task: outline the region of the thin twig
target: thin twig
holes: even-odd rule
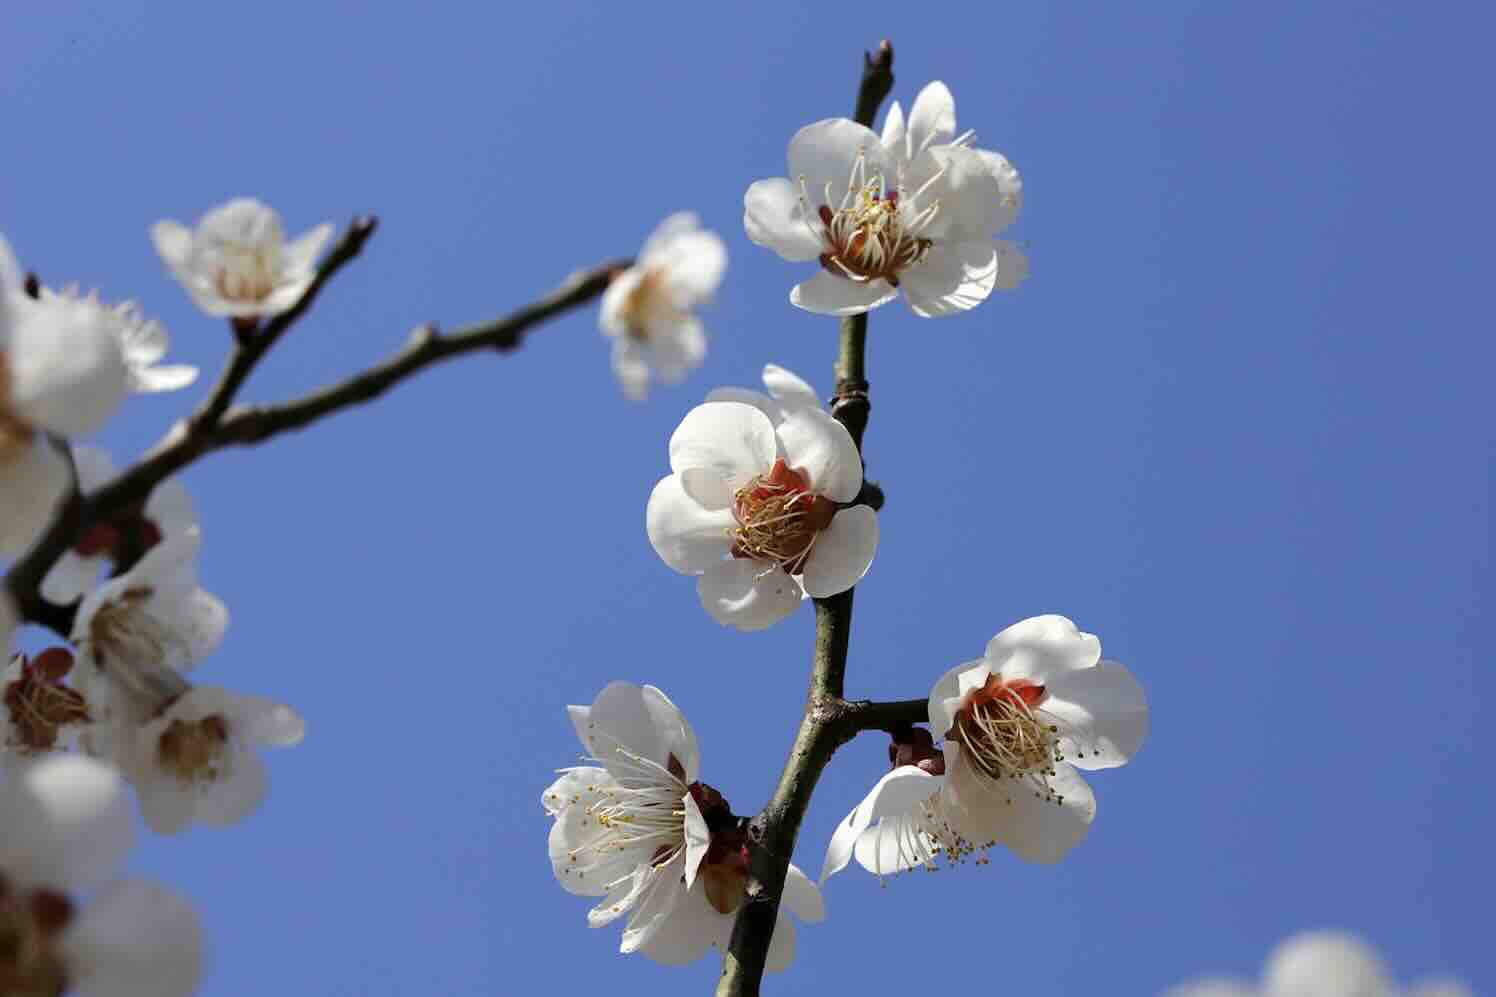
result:
[[[357,255],[376,226],[373,217],[357,218],[321,263],[315,279],[296,306],[240,338],[225,370],[205,401],[145,453],[133,466],[88,496],[72,493],[51,525],[26,556],[14,563],[4,581],[24,620],[44,625],[65,637],[70,633],[77,606],[55,607],[40,596],[40,585],[49,569],[92,523],[110,520],[133,507],[138,507],[162,481],[206,454],[223,448],[257,443],[374,398],[422,370],[448,358],[481,350],[512,351],[531,327],[600,296],[616,273],[632,263],[628,260],[613,261],[572,275],[556,291],[503,319],[477,325],[443,336],[428,326],[417,329],[406,346],[390,358],[346,380],[292,401],[270,406],[234,406],[236,394],[266,353],[309,307],[326,282]]]
[[[749,825],[752,854],[747,884],[716,990],[717,997],[757,997],[789,863],[798,832],[820,774],[837,749],[862,729],[900,730],[925,719],[925,701],[886,704],[848,703],[843,697],[854,590],[850,589],[833,597],[815,600],[817,626],[809,693],[802,722],[772,799]],[[843,319],[832,414],[846,426],[860,449],[870,410],[865,372],[866,314]],[[891,44],[884,40],[876,53],[866,55],[856,103],[856,120],[869,127],[893,84]]]

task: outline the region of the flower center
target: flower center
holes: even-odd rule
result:
[[[90,722],[90,714],[84,696],[60,682],[73,663],[71,653],[62,648],[53,648],[43,652],[30,661],[23,663],[20,677],[7,685],[0,699],[9,714],[12,732],[6,746],[23,754],[41,753],[55,748],[62,727]]]
[[[214,286],[219,295],[227,301],[254,303],[262,301],[274,290],[279,253],[274,246],[254,246],[234,241],[225,241],[218,246],[218,268],[214,276]]]
[[[862,283],[880,279],[898,287],[900,273],[926,258],[933,241],[922,236],[939,211],[938,200],[917,211],[909,208],[902,185],[888,191],[883,175],[869,173],[864,153],[859,152],[849,176],[847,191],[836,209],[831,208],[831,184],[825,185],[824,200],[816,212],[824,231],[815,231],[808,212],[809,199],[803,176],[800,180],[800,201],[807,223],[828,248],[819,258],[822,267],[836,276]],[[914,193],[913,198],[917,202],[943,174],[943,167]]]
[[[126,590],[116,599],[101,606],[90,622],[88,635],[95,655],[102,661],[106,655],[131,664],[144,665],[165,664],[174,649],[181,649],[184,642],[171,628],[147,611],[144,604],[154,593],[148,585]]]
[[[162,767],[183,782],[212,781],[218,777],[228,739],[228,726],[224,716],[213,714],[194,722],[174,719],[158,739],[158,757]]]
[[[731,553],[735,557],[771,562],[792,575],[800,574],[820,532],[829,526],[837,511],[835,502],[811,492],[805,478],[778,458],[768,474],[756,476],[734,494],[733,514],[739,526],[728,531],[732,542]]]
[[[649,341],[652,328],[678,323],[686,317],[675,305],[665,286],[663,270],[657,267],[648,270],[626,297],[622,309],[629,337],[641,342]]]
[[[955,739],[975,772],[984,779],[1003,788],[1006,780],[1023,780],[1043,800],[1059,803],[1063,801],[1050,787],[1047,779],[1055,774],[1055,763],[1064,759],[1058,748],[1058,726],[1048,722],[1037,708],[1045,696],[1045,687],[1023,680],[1005,682],[994,674],[985,686],[968,694],[947,737]]]
[[[51,890],[35,889],[23,893],[15,890],[0,876],[0,992],[9,997],[57,997],[66,990],[67,980],[64,966],[55,949],[56,940],[72,918],[73,906],[66,896]]]

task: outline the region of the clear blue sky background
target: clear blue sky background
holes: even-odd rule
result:
[[[217,454],[185,476],[205,516],[204,578],[235,613],[228,641],[197,677],[291,701],[309,718],[306,744],[274,758],[270,801],[243,826],[142,843],[132,869],[173,883],[202,906],[213,951],[206,994],[705,993],[717,963],[672,971],[616,954],[617,930],[589,931],[585,904],[551,881],[538,793],[579,752],[563,710],[617,677],[660,684],[688,714],[702,739],[705,778],[750,813],[772,787],[799,714],[811,644],[811,610],[757,636],[719,629],[646,543],[643,503],[665,466],[667,434],[712,385],[753,384],[764,361],[781,362],[829,391],[836,322],[792,309],[787,289],[807,272],[747,243],[740,224],[742,189],[783,171],[787,138],[809,120],[849,113],[863,48],[894,39],[899,98],[940,77],[957,95],[959,120],[1023,170],[1032,280],[964,317],[926,322],[891,304],[871,319],[869,469],[889,492],[879,555],[859,595],[848,690],[877,698],[915,697],[1007,623],[1038,612],[1067,613],[1140,676],[1153,703],[1153,735],[1133,765],[1094,778],[1100,813],[1090,838],[1057,868],[1026,867],[998,852],[990,866],[877,882],[850,871],[829,886],[829,922],[802,930],[799,960],[775,993],[905,993],[939,979],[1012,994],[1149,994],[1205,970],[1253,975],[1276,940],[1303,927],[1341,926],[1365,935],[1404,978],[1445,969],[1496,992],[1488,925],[1494,794],[1480,726],[1492,707],[1492,426],[1490,6],[1475,4],[858,5],[767,2],[746,6],[252,4],[229,7],[115,0],[13,9],[0,34],[0,227],[43,278],[139,298],[171,328],[175,357],[217,371],[228,337],[167,278],[145,234],[158,217],[190,220],[232,194],[260,195],[296,230],[375,211],[382,230],[248,386],[248,399],[284,399],[376,360],[426,319],[452,325],[505,313],[581,266],[630,252],[664,213],[693,208],[727,240],[732,264],[709,320],[708,366],[685,385],[633,406],[615,388],[592,308],[543,329],[518,353],[433,370],[382,403],[259,451]],[[840,753],[814,801],[796,859],[814,873],[831,830],[883,768],[884,742],[870,735]],[[136,400],[103,437],[122,458],[145,446],[205,388]]]

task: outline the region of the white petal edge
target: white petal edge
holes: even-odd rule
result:
[[[858,505],[837,512],[830,525],[817,536],[814,548],[806,561],[802,581],[806,593],[814,598],[824,598],[842,592],[856,584],[867,572],[874,558],[879,538],[877,514],[870,506]]]

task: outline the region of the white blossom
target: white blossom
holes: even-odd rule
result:
[[[721,239],[713,232],[700,228],[696,215],[684,211],[667,217],[648,238],[633,265],[613,278],[600,304],[600,325],[605,335],[613,339],[612,365],[626,396],[635,400],[646,397],[651,370],[665,383],[675,383],[703,363],[707,340],[702,325],[692,312],[711,298],[720,283],[726,264],[726,251]]]
[[[194,383],[200,373],[196,367],[182,364],[159,364],[169,348],[169,337],[163,325],[157,320],[146,318],[136,301],[127,301],[114,305],[106,305],[99,301],[96,291],[84,296],[74,286],[57,293],[45,287],[39,292],[42,303],[57,303],[84,311],[96,313],[95,320],[110,328],[119,341],[126,366],[130,389],[138,393],[155,393],[178,390]]]
[[[0,784],[0,929],[6,944],[0,946],[0,993],[25,995],[77,994],[81,997],[175,997],[193,992],[201,975],[201,933],[196,913],[179,898],[149,883],[126,881],[105,884],[81,907],[66,891],[95,887],[117,869],[132,842],[133,828],[118,775],[105,765],[76,754],[47,759]]]
[[[976,307],[999,283],[1016,284],[1022,264],[1014,246],[996,247],[990,237],[1009,222],[1017,206],[1017,171],[995,169],[1001,157],[966,147],[970,137],[954,135],[954,105],[943,85],[922,92],[905,129],[900,111],[881,136],[848,119],[826,119],[804,127],[791,140],[788,151],[789,177],[755,181],[745,194],[744,226],[750,239],[790,261],[819,261],[823,271],[794,288],[789,300],[808,311],[837,315],[857,314],[886,303],[902,290],[911,309],[923,317],[939,317]]]
[[[101,569],[128,533],[134,532],[132,541],[148,551],[164,537],[188,533],[197,527],[196,511],[185,489],[177,479],[169,478],[154,487],[140,511],[112,521],[95,523],[58,559],[45,577],[41,589],[42,596],[52,602],[65,606],[79,599],[94,587]],[[89,446],[74,446],[72,450],[79,488],[86,494],[100,488],[116,475],[114,463],[104,451]]]
[[[245,318],[277,315],[297,305],[316,275],[316,258],[334,231],[330,222],[319,225],[287,244],[279,217],[271,208],[252,198],[237,198],[207,212],[192,230],[172,220],[163,220],[152,226],[151,235],[159,255],[202,310],[211,315]]]
[[[1298,934],[1281,943],[1269,957],[1260,986],[1226,979],[1205,979],[1171,988],[1164,997],[1473,997],[1472,992],[1461,983],[1451,980],[1430,981],[1406,990],[1396,986],[1377,954],[1359,938],[1341,932],[1318,931]]]
[[[762,410],[741,402],[706,402],[689,412],[669,441],[671,473],[656,485],[647,505],[646,526],[651,543],[668,566],[683,574],[698,576],[698,594],[704,608],[720,623],[748,631],[764,628],[787,616],[801,601],[803,591],[813,597],[828,597],[852,587],[870,567],[878,540],[877,515],[868,505],[850,505],[860,492],[863,478],[860,455],[846,428],[818,408],[799,407],[777,425]]]
[[[721,793],[699,780],[699,752],[694,731],[675,705],[657,688],[613,681],[587,706],[568,706],[573,725],[589,757],[599,765],[566,768],[542,796],[543,807],[553,820],[548,847],[554,874],[563,887],[574,894],[602,898],[587,917],[594,928],[627,916],[620,951],[639,951],[664,964],[692,962],[712,947],[726,946],[735,910],[742,904],[747,844]],[[768,969],[782,969],[794,954],[794,928],[787,911],[813,922],[825,916],[817,889],[792,865],[770,949]]]
[[[983,658],[953,668],[936,683],[928,699],[931,732],[944,737],[945,782],[942,795],[943,816],[956,834],[979,849],[1000,842],[1025,861],[1055,863],[1087,834],[1095,813],[1094,794],[1076,769],[1097,770],[1124,765],[1141,746],[1149,724],[1143,690],[1123,665],[1100,659],[1100,642],[1060,615],[1028,618],[1000,632],[989,643]]]
[[[130,387],[129,370],[113,317],[95,301],[51,295],[34,300],[24,292],[21,270],[7,243],[0,237],[0,510],[0,554],[15,555],[24,550],[46,526],[71,482],[67,463],[47,435],[78,436],[93,432],[115,411]]]

